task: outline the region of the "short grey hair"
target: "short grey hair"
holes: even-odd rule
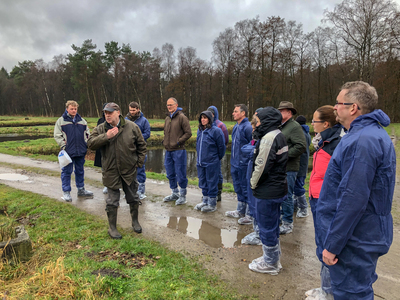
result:
[[[341,87],[341,91],[344,90],[348,90],[345,96],[348,100],[350,102],[358,104],[362,114],[366,114],[371,112],[375,110],[378,104],[378,95],[376,89],[372,86],[365,82],[361,81],[355,81],[351,82],[347,82]]]
[[[177,104],[178,106],[178,102],[176,98],[171,97],[167,99],[170,100],[170,99],[174,101],[176,105]]]

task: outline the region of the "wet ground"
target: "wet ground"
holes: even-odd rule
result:
[[[242,246],[240,242],[243,237],[252,231],[251,226],[238,225],[237,220],[225,217],[223,212],[236,209],[236,199],[233,194],[223,194],[222,202],[218,204],[218,212],[207,214],[192,210],[201,198],[201,191],[196,187],[189,187],[187,196],[188,204],[181,206],[162,202],[163,197],[171,192],[167,183],[148,180],[146,187],[147,197],[140,208],[139,220],[143,228],[143,236],[161,243],[172,250],[182,251],[186,255],[200,260],[206,268],[217,274],[235,290],[244,295],[261,299],[305,299],[304,292],[319,285],[319,274],[320,264],[315,255],[314,230],[311,216],[304,219],[295,219],[293,234],[281,236],[282,258],[283,269],[278,276],[254,273],[248,269],[248,265],[253,259],[262,255],[261,246]],[[400,226],[395,224],[393,244],[388,254],[379,259],[377,271],[379,278],[374,285],[375,299],[400,299],[398,292],[400,288]],[[35,192],[62,201],[61,182],[59,178],[26,172],[23,168],[16,170],[0,166],[0,182],[19,189]],[[104,196],[101,189],[86,184],[86,188],[94,192],[93,199],[76,198],[76,188],[72,188],[72,204],[87,212],[100,216],[106,221]],[[0,154],[0,162],[10,163],[56,171],[60,171],[57,163],[48,162]],[[122,199],[118,217],[118,224],[124,228],[130,228],[129,206]],[[101,182],[101,176],[98,169],[85,168],[85,177]],[[394,206],[398,210],[400,199],[399,189],[397,185],[394,200]],[[104,238],[108,238],[106,226]]]

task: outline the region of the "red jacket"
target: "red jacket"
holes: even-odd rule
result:
[[[310,176],[309,191],[309,196],[313,198],[319,198],[319,196],[322,185],[328,165],[334,150],[341,139],[340,135],[343,129],[341,125],[335,125],[335,126],[326,130],[321,133],[322,139],[320,143],[320,147],[313,155],[313,168]]]

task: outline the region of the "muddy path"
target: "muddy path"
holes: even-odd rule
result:
[[[234,290],[251,298],[266,299],[305,299],[304,292],[319,285],[319,274],[320,264],[315,255],[314,230],[311,216],[303,219],[295,219],[293,234],[281,237],[282,256],[281,261],[283,268],[278,276],[255,273],[248,269],[248,265],[253,259],[262,255],[261,246],[243,246],[239,243],[243,237],[252,231],[252,227],[238,225],[237,220],[225,217],[223,212],[236,209],[236,197],[232,194],[223,194],[222,202],[218,204],[217,212],[209,214],[194,211],[193,207],[201,200],[201,191],[196,187],[188,187],[187,205],[177,207],[172,203],[162,203],[163,197],[171,192],[167,183],[148,180],[146,184],[147,197],[140,208],[139,219],[143,228],[143,236],[156,241],[173,250],[181,251],[189,257],[200,260],[204,267],[217,274]],[[0,182],[18,189],[25,190],[45,195],[62,202],[61,180],[57,177],[34,174],[26,171],[23,166],[40,168],[60,172],[58,163],[35,160],[24,157],[17,157],[0,154],[0,162],[21,165],[19,170],[0,165]],[[400,225],[396,224],[394,230],[394,239],[390,252],[379,260],[377,271],[379,278],[374,285],[375,299],[399,299],[398,292],[400,288]],[[73,183],[71,193],[73,200],[71,204],[87,212],[101,217],[106,220],[104,196],[100,187],[89,186],[86,182],[86,188],[94,192],[94,199],[81,199],[76,197],[76,189]],[[118,224],[124,228],[130,228],[129,206],[122,199],[118,217]],[[85,177],[101,183],[101,174],[98,169],[85,168]],[[399,183],[396,187],[393,209],[400,210]],[[105,223],[104,238],[108,238]],[[26,176],[18,181],[18,174]]]

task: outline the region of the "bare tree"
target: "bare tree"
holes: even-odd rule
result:
[[[341,37],[354,52],[353,56],[358,72],[358,78],[371,83],[374,69],[381,56],[381,53],[386,50],[390,43],[390,24],[389,19],[392,13],[396,8],[394,2],[390,0],[346,0],[335,6],[334,11],[325,11],[325,20],[333,24],[339,31]]]

